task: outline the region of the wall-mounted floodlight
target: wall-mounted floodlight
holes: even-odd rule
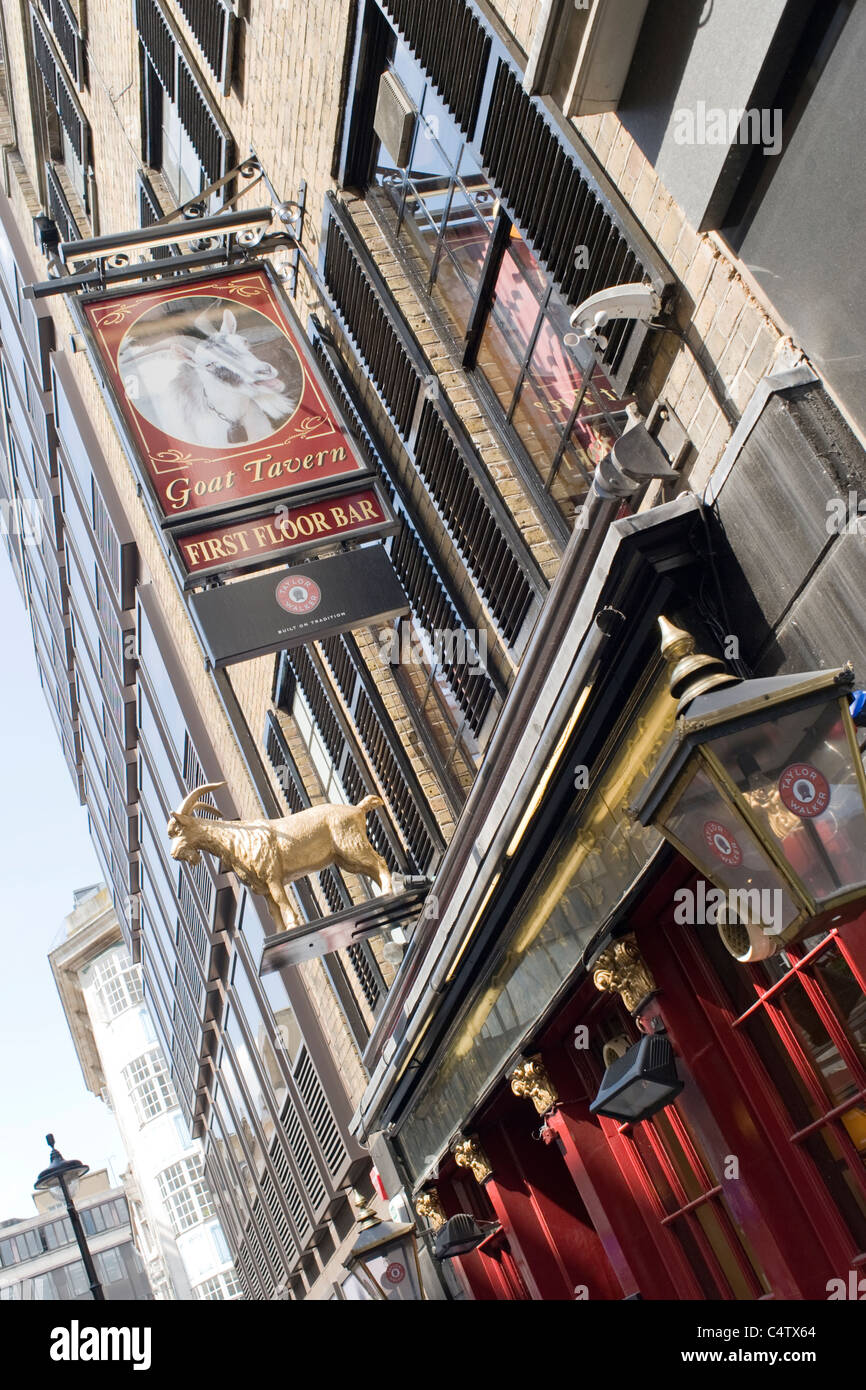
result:
[[[650,285],[638,282],[608,287],[587,298],[570,316],[570,322],[575,331],[565,335],[564,342],[569,347],[576,347],[582,339],[591,338],[603,349],[608,343],[600,334],[601,328],[610,321],[620,319],[632,319],[648,322],[661,311],[661,298]]]

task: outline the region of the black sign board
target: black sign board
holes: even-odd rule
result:
[[[213,667],[220,667],[310,642],[346,630],[376,622],[385,622],[409,612],[408,602],[390,560],[381,545],[372,545],[284,570],[273,570],[259,577],[237,581],[191,595],[188,601]]]

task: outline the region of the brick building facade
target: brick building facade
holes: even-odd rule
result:
[[[491,1097],[486,1081],[426,1155],[398,1138],[514,922],[495,894],[506,878],[517,895],[544,855],[493,864],[491,846],[518,827],[544,753],[583,733],[597,750],[617,726],[617,701],[634,713],[657,675],[651,627],[658,610],[697,595],[699,618],[716,638],[741,632],[743,659],[773,672],[810,649],[817,665],[858,657],[861,625],[842,651],[810,597],[837,565],[817,500],[863,474],[851,378],[815,367],[811,340],[797,341],[784,243],[777,269],[739,259],[798,170],[808,102],[829,101],[840,15],[780,3],[737,63],[737,0],[713,14],[719,104],[760,102],[785,114],[779,167],[752,166],[729,132],[728,164],[714,148],[682,148],[670,137],[678,86],[661,60],[655,90],[646,73],[677,27],[655,2],[629,42],[604,39],[616,4],[483,4],[468,0],[230,5],[227,0],[28,1],[3,18],[3,341],[7,499],[39,497],[51,525],[37,548],[9,536],[50,706],[165,1043],[182,1108],[207,1147],[207,1171],[248,1297],[340,1297],[342,1260],[353,1236],[347,1186],[369,1184],[370,1146],[391,1198],[412,1201]],[[57,243],[148,226],[206,192],[207,212],[273,199],[303,204],[300,261],[284,252],[276,266],[331,395],[400,522],[386,547],[411,609],[394,630],[369,627],[235,666],[223,687],[209,670],[163,537],[153,523],[71,298],[27,299],[23,286],[47,279]],[[382,797],[369,834],[394,871],[431,880],[430,898],[410,940],[384,935],[260,979],[257,962],[268,926],[259,901],[209,864],[194,872],[169,860],[163,821],[184,794],[202,781],[227,783],[214,800],[226,817],[279,816],[322,801]],[[655,309],[575,334],[569,317],[602,290],[638,282],[653,292]],[[584,717],[571,687],[597,613],[608,607],[632,624],[610,644]],[[309,920],[371,896],[366,882],[329,870],[301,885],[300,906]],[[791,539],[780,564],[784,603],[761,590],[761,499],[782,508]],[[517,1255],[520,1279],[497,1286],[487,1272],[444,1284],[454,1294],[561,1297]],[[499,1070],[531,1046],[554,1001],[537,996]],[[684,82],[706,80],[701,34],[676,35]],[[790,444],[786,500],[762,462]],[[720,559],[735,618],[704,580]],[[622,929],[619,901],[601,900],[596,928]],[[708,497],[728,532],[713,539],[700,499]],[[576,988],[589,966],[582,949],[566,965]],[[804,60],[823,23],[820,72]],[[491,800],[496,784],[509,789],[511,810]]]

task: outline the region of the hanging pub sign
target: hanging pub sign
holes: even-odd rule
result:
[[[265,268],[259,267],[205,276],[169,279],[149,288],[83,298],[84,313],[123,418],[166,525],[189,520],[192,514],[231,510],[246,502],[259,502],[298,489],[368,472],[338,422],[304,344],[304,336]]]
[[[236,516],[174,533],[174,541],[187,576],[186,587],[211,575],[264,567],[286,556],[296,556],[344,539],[361,540],[394,532],[399,527],[377,484],[371,480],[369,485],[322,494],[320,489],[313,498],[281,502],[265,510],[249,508]]]
[[[352,628],[391,620],[409,613],[408,602],[392,563],[379,543],[286,569],[273,569],[262,575],[248,577],[189,595],[189,607],[212,665],[219,668],[281,650],[290,649]]]

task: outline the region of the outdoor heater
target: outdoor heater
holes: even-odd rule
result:
[[[855,678],[850,668],[741,681],[725,670],[721,660],[696,653],[694,637],[660,617],[663,653],[672,666],[671,693],[679,698],[677,726],[631,811],[642,825],[653,824],[725,897],[716,922],[728,951],[743,963],[766,958],[797,937],[806,924],[866,896],[866,780],[849,707]]]

